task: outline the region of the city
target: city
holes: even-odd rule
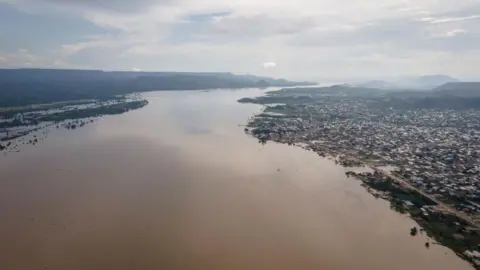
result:
[[[480,222],[480,158],[480,125],[479,110],[475,108],[454,109],[437,106],[444,97],[436,99],[434,103],[427,106],[405,106],[403,100],[392,99],[389,93],[361,93],[353,88],[342,87],[299,90],[284,90],[269,93],[265,96],[252,100],[245,99],[240,101],[266,105],[264,111],[251,119],[246,130],[264,143],[271,141],[299,145],[308,150],[314,151],[321,156],[335,158],[336,162],[346,167],[369,167],[370,172],[357,173],[351,170],[346,174],[361,179],[372,194],[390,200],[393,206],[399,205],[413,216],[417,215],[419,224],[430,225],[432,237],[455,250],[460,257],[467,250],[478,249],[478,230]],[[448,233],[432,226],[434,213],[452,217],[451,224],[447,224],[452,238],[462,239],[454,243],[443,241]],[[389,186],[378,184],[387,181]],[[455,224],[464,224],[458,227],[455,232]]]

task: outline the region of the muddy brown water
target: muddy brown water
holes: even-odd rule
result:
[[[375,199],[362,188],[359,182],[344,176],[345,169],[298,147],[269,143],[263,147],[254,139],[244,134],[242,124],[262,108],[255,105],[237,104],[236,99],[262,94],[257,88],[237,91],[183,92],[160,92],[144,94],[151,101],[147,107],[120,116],[109,116],[76,131],[60,130],[51,132],[46,140],[0,158],[0,269],[116,270],[183,269],[297,269],[379,269],[392,270],[415,269],[472,269],[469,265],[446,248],[436,245],[427,250],[423,244],[429,239],[422,235],[411,237],[408,230],[416,223],[390,210],[387,202]]]

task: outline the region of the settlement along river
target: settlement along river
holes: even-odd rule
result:
[[[335,270],[339,269],[392,270],[414,269],[457,270],[472,268],[447,249],[434,243],[428,250],[424,244],[428,240],[425,235],[409,236],[410,228],[416,224],[407,217],[390,210],[388,202],[376,199],[360,186],[360,181],[346,178],[344,168],[301,148],[271,143],[263,146],[242,131],[249,117],[261,110],[261,106],[236,103],[237,99],[263,94],[258,88],[234,91],[226,90],[211,91],[157,92],[144,94],[151,103],[144,108],[121,115],[104,117],[94,123],[73,131],[53,130],[46,140],[0,158],[0,270],[30,269],[81,270],[122,270],[257,269],[261,270],[304,269]]]

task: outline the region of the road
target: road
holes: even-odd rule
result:
[[[432,195],[425,192],[417,188],[412,185],[406,180],[394,175],[390,172],[371,165],[367,164],[368,167],[375,171],[388,177],[394,181],[410,189],[415,191],[425,197],[429,199],[439,205],[443,208],[448,212],[455,215],[459,218],[465,221],[476,228],[480,228],[480,226],[471,218],[465,214],[457,210],[451,206],[444,203],[440,201]]]

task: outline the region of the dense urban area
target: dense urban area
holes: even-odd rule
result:
[[[266,105],[263,112],[251,118],[245,131],[258,138],[261,143],[269,141],[299,145],[320,155],[335,158],[336,162],[352,169],[346,175],[361,180],[364,187],[375,196],[390,200],[392,208],[400,212],[410,214],[427,234],[438,243],[447,246],[479,269],[480,236],[478,232],[480,225],[480,98],[472,96],[457,96],[441,91],[422,92],[408,91],[399,92],[339,85],[330,87],[286,89],[272,92],[256,99],[244,98],[240,102]],[[360,172],[354,169],[363,166],[369,170]],[[417,228],[412,228],[411,235],[417,234]]]

